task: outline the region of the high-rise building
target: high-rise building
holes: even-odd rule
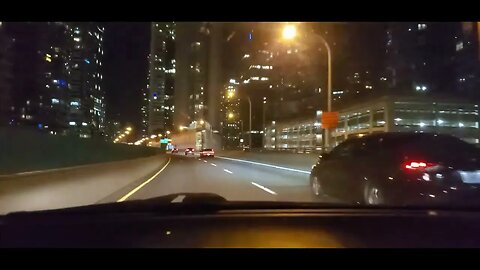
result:
[[[249,144],[250,139],[253,148],[263,147],[263,135],[265,126],[272,121],[280,119],[284,120],[307,115],[314,115],[321,105],[321,85],[326,82],[325,73],[322,69],[324,61],[326,66],[326,61],[323,44],[319,43],[310,32],[310,26],[298,30],[303,32],[297,40],[286,41],[282,39],[280,30],[284,25],[276,23],[245,23],[242,29],[235,30],[235,38],[241,40],[236,42],[241,44],[242,51],[239,69],[241,106],[241,113],[245,128],[244,140]],[[250,103],[252,108],[250,118]],[[251,132],[249,123],[251,117]]]
[[[171,22],[153,22],[151,25],[151,38],[149,60],[148,91],[149,106],[148,115],[148,130],[149,134],[162,133],[173,129],[173,114],[175,110],[174,99],[174,93],[176,66],[175,53],[175,23]]]
[[[454,36],[454,44],[452,44],[452,49],[454,48],[455,69],[454,86],[455,91],[460,94],[476,100],[476,101],[480,101],[480,93],[478,89],[480,86],[480,22],[463,22],[457,24]]]
[[[240,141],[242,132],[243,123],[240,117],[240,101],[238,91],[239,82],[234,79],[230,79],[228,83],[225,85],[224,90],[222,94],[222,99],[220,111],[221,121],[222,146],[226,149],[232,149],[240,147],[242,142],[244,141]]]
[[[0,126],[8,125],[11,115],[12,102],[11,98],[12,76],[12,62],[11,56],[12,40],[8,36],[6,32],[2,22],[0,22]]]
[[[178,32],[177,44],[178,48],[176,55],[178,61],[177,68],[177,78],[175,88],[176,111],[175,116],[175,125],[177,129],[181,126],[187,126],[200,129],[208,129],[211,134],[219,133],[221,126],[220,105],[224,74],[222,63],[224,34],[223,30],[224,24],[220,23],[190,22],[192,23],[180,23],[176,24]]]
[[[149,105],[148,92],[146,88],[141,90],[141,127],[140,131],[142,137],[146,137],[148,134],[148,119]]]
[[[69,48],[68,37],[68,30],[65,24],[45,22],[40,23],[26,22],[10,22],[5,24],[8,34],[12,39],[12,75],[15,81],[12,87],[11,95],[13,103],[11,108],[13,114],[10,120],[11,125],[31,126],[43,131],[47,131],[53,134],[65,134],[68,127],[67,122],[68,95],[69,95],[67,79],[68,75]]]
[[[10,121],[12,125],[19,125],[32,126],[40,130],[46,131],[52,134],[74,134],[84,138],[103,133],[105,124],[105,113],[104,92],[101,86],[102,78],[101,70],[103,50],[102,46],[103,38],[103,27],[95,23],[82,23],[46,22],[37,23],[29,22],[23,23],[7,23],[8,33],[13,42],[12,48],[13,54],[13,76],[16,82],[13,86],[12,93],[14,117]]]
[[[208,80],[209,46],[210,30],[207,24],[199,23],[193,40],[190,44],[189,57],[188,88],[188,110],[189,122],[194,122],[205,121],[207,114],[207,105],[208,93],[207,88]]]
[[[197,146],[216,148],[220,147],[221,114],[220,114],[224,72],[222,64],[224,33],[223,31],[224,23],[186,22],[176,23],[176,52],[175,57],[177,61],[176,69],[175,92],[175,98],[174,131],[179,132],[188,127],[195,130],[198,139],[196,143]]]
[[[440,23],[408,22],[398,22],[396,23],[389,23],[386,31],[387,37],[386,45],[387,61],[387,77],[391,91],[394,95],[400,93],[418,95],[438,95],[444,93],[452,93],[454,88],[453,79],[453,46],[455,38],[455,30],[457,23],[444,22]]]
[[[68,117],[69,131],[79,135],[81,137],[88,137],[103,134],[105,126],[105,92],[102,86],[103,75],[102,75],[103,41],[104,27],[97,23],[91,23],[84,22],[80,23],[66,23],[72,45],[68,61],[68,77],[69,97],[68,101],[69,111]]]

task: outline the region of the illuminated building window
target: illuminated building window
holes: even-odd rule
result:
[[[418,29],[419,30],[423,30],[427,28],[427,25],[423,23],[417,25]]]
[[[461,41],[457,43],[456,46],[456,51],[459,51],[463,49],[463,42]]]

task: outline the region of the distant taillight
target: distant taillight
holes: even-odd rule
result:
[[[403,162],[402,168],[408,170],[421,170],[437,166],[438,164],[430,162],[424,161],[416,160],[414,161],[408,161],[404,163]]]

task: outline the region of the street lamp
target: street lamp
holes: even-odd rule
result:
[[[127,131],[131,131],[133,129],[131,127],[127,127],[126,129]]]
[[[200,120],[199,124],[200,122],[200,125],[203,125],[205,123],[204,120]]]
[[[166,132],[167,136],[168,135],[171,133],[168,129]]]
[[[287,39],[291,39],[295,38],[296,34],[296,27],[293,25],[289,24],[285,26],[282,33],[283,37],[283,38]]]
[[[315,34],[322,42],[326,48],[327,52],[327,112],[331,112],[332,108],[332,64],[331,49],[328,43],[320,34]],[[283,38],[286,40],[292,40],[296,35],[296,27],[289,24],[284,27],[283,32]],[[325,146],[328,147],[330,146],[330,129],[325,129]]]
[[[228,116],[229,119],[231,119],[235,116],[234,115],[233,113],[229,113]]]

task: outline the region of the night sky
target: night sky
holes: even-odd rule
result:
[[[136,126],[140,123],[140,119],[141,89],[146,87],[147,82],[148,64],[147,56],[149,52],[150,34],[150,23],[126,22],[116,22],[105,24],[104,53],[104,69],[103,74],[106,93],[107,120],[119,120],[123,124],[130,123]]]

